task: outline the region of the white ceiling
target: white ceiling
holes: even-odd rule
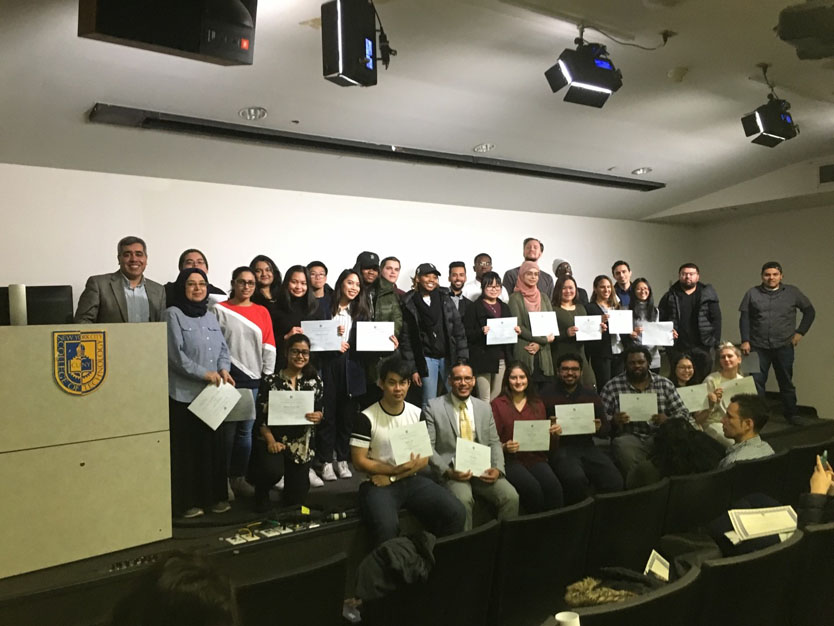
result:
[[[609,0],[378,0],[377,6],[397,56],[372,89],[341,88],[322,79],[320,30],[309,22],[318,17],[320,3],[314,0],[260,0],[253,67],[223,67],[76,37],[78,3],[73,0],[0,0],[0,161],[310,191],[591,216],[691,221],[698,211],[709,220],[724,206],[718,191],[782,169],[821,162],[834,152],[834,62],[797,60],[793,47],[779,40],[773,31],[780,10],[792,0],[678,0]],[[238,109],[257,104],[270,110],[263,127],[464,154],[483,141],[497,145],[491,157],[625,176],[641,165],[654,168],[647,178],[666,183],[667,188],[650,192],[627,191],[525,177],[347,157],[90,124],[84,116],[95,101],[238,123]],[[651,52],[617,44],[588,29],[585,40],[604,42],[624,78],[624,87],[600,110],[562,102],[562,94],[551,94],[543,73],[578,34],[574,25],[509,2],[547,7],[609,28],[617,36],[645,46],[658,45],[662,29],[678,32],[664,48]],[[758,79],[757,62],[773,63],[770,75],[801,127],[800,136],[772,150],[752,144],[743,136],[739,117],[765,102],[767,89]],[[689,69],[681,83],[667,79],[667,71],[677,66]],[[821,190],[810,184],[801,193],[813,196]],[[773,198],[750,198],[760,203]]]

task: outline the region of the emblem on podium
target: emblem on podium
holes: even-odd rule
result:
[[[55,331],[53,335],[53,365],[54,375],[59,387],[66,392],[75,395],[86,395],[99,387],[106,376],[106,342],[105,331]]]

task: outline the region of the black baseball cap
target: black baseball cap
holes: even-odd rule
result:
[[[379,269],[379,258],[377,254],[369,251],[364,251],[359,254],[356,261],[356,265],[361,269],[367,269],[374,268]]]
[[[440,273],[437,269],[434,264],[430,263],[422,263],[417,267],[416,272],[416,276],[423,276],[429,274],[434,274],[439,277]]]

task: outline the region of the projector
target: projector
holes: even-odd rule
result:
[[[799,130],[789,112],[791,104],[786,101],[772,96],[768,96],[768,102],[742,118],[742,124],[746,136],[758,135],[751,142],[768,147],[774,147],[787,140],[794,138],[798,134]]]
[[[622,86],[622,75],[609,58],[605,46],[593,43],[585,43],[580,37],[576,50],[565,49],[558,58],[557,63],[545,72],[545,76],[551,89],[554,93],[566,86],[568,87],[564,101],[600,108],[604,105],[610,95]]]
[[[321,5],[323,74],[325,78],[341,86],[372,86],[377,84],[376,45],[376,26],[374,5],[368,0],[332,0]]]
[[[222,65],[251,65],[253,61],[257,0],[79,0],[78,35],[84,37]]]
[[[834,57],[834,3],[829,0],[811,0],[803,4],[787,7],[780,12],[778,24],[776,30],[779,37],[796,48],[798,59],[819,59]]]

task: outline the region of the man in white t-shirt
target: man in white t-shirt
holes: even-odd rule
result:
[[[357,415],[350,441],[353,466],[358,470],[367,474],[369,479],[359,487],[359,501],[361,513],[371,532],[376,546],[399,535],[399,511],[402,507],[412,513],[426,529],[439,536],[460,532],[464,529],[465,513],[463,505],[448,491],[428,477],[417,473],[428,465],[429,458],[412,454],[409,461],[399,464],[394,461],[390,437],[391,429],[420,422],[421,409],[404,401],[410,385],[410,366],[397,356],[393,356],[380,363],[378,384],[382,391],[382,399]]]

